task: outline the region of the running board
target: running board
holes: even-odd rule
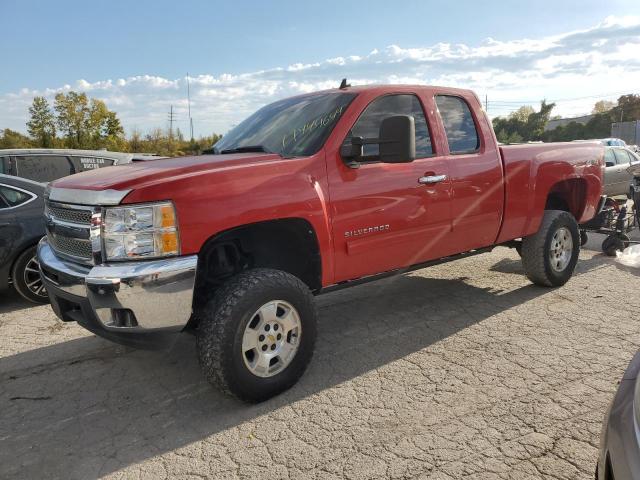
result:
[[[425,268],[465,258],[489,252],[497,245],[474,250],[429,261],[398,269],[386,271],[381,273],[367,276],[345,281],[322,288],[315,295],[319,295],[336,291],[353,286],[355,286],[390,277]]]

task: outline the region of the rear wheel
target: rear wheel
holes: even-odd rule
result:
[[[31,247],[23,252],[17,259],[14,264],[12,270],[12,279],[15,290],[25,299],[35,303],[48,303],[48,296],[40,275],[39,268],[39,264],[36,254],[36,247]]]
[[[293,386],[303,374],[312,356],[315,344],[317,315],[312,294],[304,283],[294,276],[282,271],[267,269],[251,269],[236,275],[216,293],[200,314],[200,320],[197,336],[198,353],[203,372],[210,382],[225,392],[248,402],[260,402],[278,394]]]
[[[532,282],[538,285],[551,287],[564,285],[572,275],[578,260],[581,239],[577,224],[573,216],[568,212],[557,210],[546,210],[539,229],[535,234],[523,239],[522,246],[522,260],[524,269],[527,276]]]

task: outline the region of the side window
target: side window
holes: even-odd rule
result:
[[[26,202],[33,197],[26,193],[19,190],[14,189],[8,186],[0,185],[0,197],[5,205],[9,207],[14,207]]]
[[[0,174],[7,174],[9,165],[8,162],[8,157],[0,157]]]
[[[618,165],[628,164],[630,163],[630,159],[628,154],[625,150],[621,149],[615,149],[615,154],[616,160]]]
[[[605,166],[607,167],[611,167],[616,165],[616,159],[612,148],[607,148],[605,152],[605,157],[604,155],[605,162]]]
[[[444,95],[435,96],[439,113],[442,119],[449,146],[449,150],[451,154],[457,154],[470,153],[476,151],[480,148],[480,139],[471,112],[467,103],[462,98],[453,96]]]
[[[349,144],[351,136],[357,136],[365,138],[377,138],[379,134],[379,129],[383,119],[396,115],[408,115],[414,117],[416,142],[416,158],[422,158],[431,156],[433,152],[428,128],[423,110],[418,97],[412,94],[384,95],[370,103],[353,126],[345,143]],[[379,145],[363,145],[363,159],[373,159],[379,155]]]
[[[31,156],[23,156],[15,157],[16,165],[16,170],[17,176],[40,182],[49,182],[54,180],[74,173],[71,168],[71,165],[67,157],[46,155],[35,155]]]
[[[100,157],[87,156],[75,157],[75,156],[70,158],[75,171],[75,173],[110,166],[114,164],[114,160]]]

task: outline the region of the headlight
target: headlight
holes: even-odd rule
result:
[[[106,260],[121,260],[141,258],[152,258],[179,255],[179,241],[175,210],[172,203],[168,202],[135,206],[105,208],[102,227]]]

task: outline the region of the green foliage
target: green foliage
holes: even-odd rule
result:
[[[605,138],[611,136],[611,124],[615,122],[626,121],[631,121],[640,119],[640,95],[624,95],[619,98],[616,105],[608,109],[604,109],[603,102],[597,102],[594,107],[594,111],[602,110],[595,114],[585,125],[572,122],[564,126],[560,126],[552,130],[545,132],[542,137],[544,141],[570,141],[578,139],[592,139]]]
[[[0,149],[30,148],[33,147],[32,141],[27,137],[18,132],[9,129],[5,129],[0,132]]]
[[[50,148],[54,146],[56,136],[55,117],[45,97],[36,96],[33,100],[32,106],[29,109],[30,120],[27,123],[27,130],[36,145],[40,147]]]
[[[493,119],[493,125],[499,142],[504,143],[516,143],[541,140],[544,131],[544,127],[549,120],[551,112],[555,105],[554,103],[547,104],[544,100],[541,103],[540,110],[536,112],[532,107],[528,106],[521,107],[506,118],[502,117],[497,117]]]
[[[94,149],[107,148],[126,149],[126,142],[124,138],[124,130],[115,112],[110,111],[102,100],[88,98],[85,93],[79,93],[71,91],[66,94],[60,93],[55,96],[54,108],[57,114],[56,121],[58,127],[64,135],[64,143],[67,148]]]

